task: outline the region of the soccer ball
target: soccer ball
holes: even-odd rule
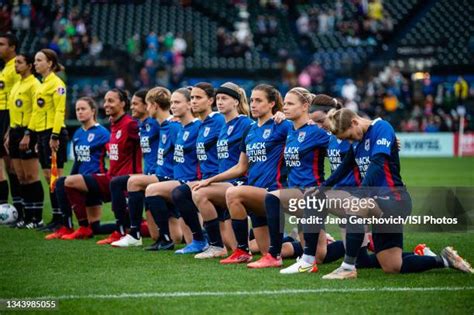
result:
[[[13,205],[7,204],[1,204],[0,207],[0,225],[2,225],[12,223],[16,221],[18,217],[18,213],[16,209]]]

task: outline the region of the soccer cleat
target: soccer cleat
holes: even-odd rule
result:
[[[224,259],[220,260],[221,265],[222,264],[232,264],[247,263],[251,262],[253,257],[252,254],[241,249],[237,248],[230,256]]]
[[[26,229],[37,229],[43,227],[44,225],[43,221],[42,220],[38,222],[33,221],[25,225]]]
[[[372,235],[372,234],[371,232],[368,236],[369,241],[367,245],[367,249],[372,252],[375,252],[374,243]]]
[[[112,243],[110,244],[114,247],[123,247],[121,248],[136,246],[141,246],[143,245],[142,240],[142,238],[136,239],[132,236],[128,234],[127,234],[119,240]]]
[[[189,244],[188,244],[183,248],[176,251],[175,250],[175,254],[190,254],[199,253],[205,251],[209,246],[208,242],[204,240],[205,241],[198,241],[194,240]]]
[[[357,270],[355,269],[351,270],[345,269],[341,266],[332,272],[328,274],[323,276],[322,279],[331,280],[338,280],[353,279],[357,278]]]
[[[144,249],[147,251],[152,251],[169,250],[173,250],[174,248],[174,244],[172,241],[158,240],[156,242],[149,246]]]
[[[17,221],[14,227],[20,229],[24,229],[26,226],[26,224],[24,220],[19,220],[21,221]]]
[[[305,261],[304,261],[302,257],[297,258],[297,259],[295,263],[284,269],[280,270],[280,274],[287,274],[308,273],[314,273],[318,272],[318,268],[315,262],[312,264]]]
[[[440,256],[444,258],[448,263],[451,268],[457,269],[463,272],[468,273],[474,273],[474,271],[469,263],[461,257],[453,247],[446,247],[441,251]]]
[[[211,245],[204,251],[194,256],[194,258],[199,259],[207,259],[214,258],[225,257],[227,254],[227,250],[224,248],[216,246],[213,246]]]
[[[53,232],[57,230],[57,229],[61,227],[61,222],[52,220],[53,221],[51,221],[45,225],[41,227],[39,227],[35,228],[39,231],[44,232]]]
[[[101,245],[107,245],[119,240],[123,237],[125,236],[119,233],[121,232],[115,231],[114,232],[107,237],[107,238],[97,241],[96,244]]]
[[[276,268],[280,268],[283,264],[281,257],[275,258],[269,253],[267,253],[262,257],[258,260],[254,262],[252,262],[248,264],[247,265],[248,268],[258,269],[263,268],[270,268],[274,267]]]
[[[80,226],[77,230],[69,234],[64,235],[60,238],[63,240],[70,240],[87,239],[91,238],[93,236],[93,232],[91,228],[89,227]]]
[[[62,236],[73,233],[74,231],[74,229],[67,228],[66,226],[63,226],[54,232],[45,236],[45,240],[60,239],[61,239]]]
[[[424,244],[419,244],[414,248],[413,252],[415,255],[422,256],[434,256],[432,257],[438,256],[433,252],[432,252],[430,248]]]

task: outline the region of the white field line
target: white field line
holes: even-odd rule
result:
[[[299,294],[335,293],[349,293],[372,292],[414,292],[459,291],[474,290],[474,287],[387,287],[377,288],[373,287],[371,288],[326,288],[304,289],[263,290],[261,291],[236,291],[220,292],[206,291],[200,292],[196,291],[182,292],[152,292],[132,293],[110,294],[71,295],[48,296],[21,298],[9,298],[10,299],[29,299],[60,300],[91,299],[93,300],[110,299],[137,298],[168,298],[191,297],[211,297],[244,296],[265,296],[276,295]],[[7,298],[0,298],[2,300]]]

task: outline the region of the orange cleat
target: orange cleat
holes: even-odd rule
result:
[[[283,264],[281,257],[275,258],[269,253],[268,253],[262,257],[258,260],[254,262],[247,264],[247,267],[250,268],[258,269],[263,268],[270,268],[274,267],[276,268],[280,268]]]
[[[101,245],[107,245],[119,240],[123,237],[126,236],[121,234],[117,231],[114,231],[113,233],[109,235],[110,236],[106,238],[98,241],[97,240],[96,244]]]
[[[247,263],[251,262],[253,257],[251,253],[245,251],[238,248],[230,255],[230,256],[224,259],[220,260],[221,265],[222,264],[230,264]]]
[[[65,235],[70,234],[74,232],[74,229],[67,228],[66,226],[61,226],[59,229],[54,232],[47,235],[45,237],[46,240],[59,239],[60,239]]]
[[[84,239],[88,239],[92,237],[93,235],[92,229],[89,227],[84,227],[82,226],[77,229],[77,230],[70,234],[63,235],[61,238],[63,240],[67,240]]]

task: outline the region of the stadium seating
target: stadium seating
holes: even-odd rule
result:
[[[472,1],[466,0],[454,0],[452,1],[437,1],[434,5],[418,23],[406,35],[401,41],[401,45],[412,46],[431,46],[436,49],[435,56],[436,61],[442,66],[453,65],[466,65],[473,62],[472,52],[469,51],[468,44],[470,38],[474,32],[474,9],[472,5]]]

